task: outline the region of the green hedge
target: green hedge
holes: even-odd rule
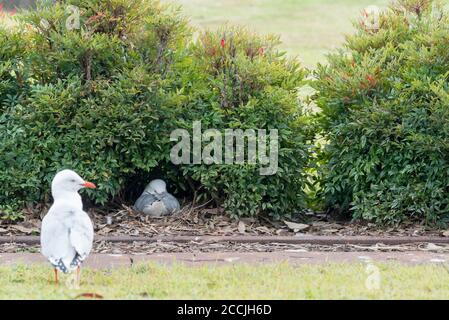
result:
[[[276,39],[259,37],[245,31],[231,28],[215,33],[208,33],[192,42],[192,32],[177,9],[155,1],[101,0],[68,0],[49,6],[41,5],[37,10],[18,14],[21,21],[13,30],[0,30],[0,211],[5,219],[21,219],[20,209],[26,205],[50,201],[49,192],[50,181],[56,172],[63,168],[72,168],[98,184],[99,189],[88,194],[97,204],[105,204],[117,199],[131,202],[150,177],[159,176],[169,179],[172,191],[202,200],[213,199],[231,215],[245,216],[268,214],[277,217],[293,213],[303,208],[305,199],[302,189],[308,154],[300,107],[297,102],[296,92],[305,74],[296,61],[285,58],[276,47]],[[227,128],[279,129],[279,171],[274,176],[260,176],[257,171],[261,164],[240,166],[196,165],[175,166],[170,161],[170,151],[174,144],[170,139],[170,133],[177,128],[191,129],[193,121],[202,120],[204,129],[215,128],[221,131]],[[80,7],[80,29],[67,30],[66,23],[70,14],[67,5]]]
[[[295,59],[289,59],[278,48],[278,38],[269,36],[261,37],[241,28],[228,27],[195,35],[178,9],[150,0],[72,0],[18,14],[20,21],[15,28],[0,30],[0,220],[21,219],[21,209],[27,205],[50,202],[49,186],[54,173],[63,168],[72,168],[99,185],[99,189],[88,195],[98,206],[119,201],[132,203],[148,180],[154,177],[164,177],[177,195],[221,206],[232,216],[270,215],[274,218],[281,218],[298,212],[323,198],[327,207],[356,218],[388,225],[410,219],[433,223],[449,223],[449,110],[448,106],[449,18],[446,12],[431,1],[403,0],[380,15],[378,25],[356,24],[357,33],[348,37],[342,49],[329,56],[328,64],[317,67],[312,85],[318,90],[314,100],[321,109],[314,123],[303,112],[297,89],[303,85],[306,72]],[[260,168],[267,166],[259,161],[253,164],[172,164],[169,153],[176,143],[170,136],[174,129],[183,129],[192,134],[194,121],[201,121],[202,130],[215,129],[222,134],[228,129],[277,129],[279,134],[279,167],[274,175],[260,175]],[[315,199],[307,199],[304,189],[315,195],[316,190],[310,189],[311,164],[317,166],[321,191]],[[68,30],[66,23],[70,14],[67,5],[80,7],[80,29]],[[310,142],[316,132],[327,145],[317,157],[312,157]]]
[[[227,28],[214,32],[206,32],[200,35],[198,40],[190,47],[191,62],[183,72],[184,78],[180,85],[184,90],[186,104],[181,109],[175,126],[192,132],[192,122],[201,118],[203,130],[218,129],[223,135],[225,129],[267,129],[279,129],[279,167],[275,175],[260,175],[260,167],[267,167],[259,163],[252,165],[194,165],[181,167],[182,176],[191,178],[200,196],[210,196],[229,213],[235,216],[255,216],[266,211],[276,218],[298,212],[305,207],[306,197],[304,193],[305,176],[310,148],[305,142],[311,140],[305,129],[305,119],[298,104],[297,89],[302,83],[305,73],[295,60],[288,59],[276,48],[279,42],[276,37],[259,37],[242,28]]]
[[[329,143],[321,156],[321,174],[324,187],[323,194],[329,207],[349,213],[355,218],[370,220],[383,224],[400,222],[410,218],[431,223],[443,223],[449,221],[449,96],[448,74],[449,66],[449,19],[447,13],[433,1],[403,1],[381,14],[378,26],[365,23],[357,24],[358,33],[347,38],[344,49],[329,56],[329,65],[319,67],[316,73],[318,80],[315,84],[318,91],[316,102],[322,110],[318,117],[322,131]]]

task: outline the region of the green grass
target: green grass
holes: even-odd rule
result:
[[[155,264],[143,264],[130,268],[107,270],[84,270],[80,290],[69,289],[64,285],[56,286],[51,282],[52,270],[43,266],[31,266],[19,265],[6,267],[0,265],[0,299],[72,299],[81,293],[95,293],[103,295],[105,299],[449,299],[449,273],[443,266],[427,265],[409,267],[396,264],[384,264],[378,265],[380,277],[380,290],[368,290],[365,284],[366,279],[372,272],[366,269],[365,264],[329,265],[314,266],[306,265],[295,267],[285,263],[266,265],[247,265],[190,267],[177,264],[167,266]]]
[[[191,17],[191,22],[200,29],[207,28],[215,29],[219,26],[226,23],[242,25],[263,34],[271,33],[280,35],[283,42],[283,47],[290,55],[297,55],[309,67],[314,67],[317,62],[325,62],[325,55],[331,50],[340,47],[344,40],[344,35],[352,33],[354,29],[351,21],[360,18],[362,10],[370,5],[376,5],[382,8],[387,6],[389,0],[212,0],[163,0],[183,5],[185,16]]]

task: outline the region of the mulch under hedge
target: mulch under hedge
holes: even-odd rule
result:
[[[94,222],[96,236],[135,236],[144,237],[167,236],[234,236],[238,235],[259,236],[285,236],[304,235],[327,236],[356,236],[401,237],[409,236],[414,237],[422,236],[435,237],[449,237],[449,232],[445,230],[439,230],[415,223],[405,223],[397,227],[380,228],[373,224],[368,223],[344,222],[337,222],[324,215],[305,216],[301,217],[300,229],[293,229],[283,221],[272,221],[267,218],[258,218],[235,220],[228,217],[219,209],[185,207],[178,216],[160,219],[150,218],[134,211],[130,207],[123,206],[122,209],[110,211],[89,210],[89,214]],[[0,236],[16,236],[39,235],[40,231],[41,218],[46,212],[45,207],[38,210],[27,210],[24,221],[14,224],[0,224]]]

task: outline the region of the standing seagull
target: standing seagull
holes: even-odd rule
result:
[[[166,188],[166,184],[163,180],[157,179],[152,181],[145,189],[142,195],[139,197],[134,206],[134,209],[152,217],[159,217],[174,214],[180,209],[180,205],[178,201],[174,196],[167,192]]]
[[[78,193],[79,189],[86,188],[96,189],[96,187],[93,183],[87,182],[76,173],[70,170],[63,170],[56,175],[52,182],[52,194],[54,202],[49,211],[42,221],[41,234],[41,252],[50,262],[54,266],[55,278],[56,283],[58,283],[58,271],[65,273],[70,273],[77,269],[77,284],[79,284],[80,278],[80,267],[82,262],[86,259],[92,248],[94,233],[93,225],[87,213],[83,211],[83,207],[81,197]]]

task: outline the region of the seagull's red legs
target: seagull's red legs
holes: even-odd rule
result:
[[[55,280],[55,284],[59,284],[58,271],[55,267],[54,269]]]

